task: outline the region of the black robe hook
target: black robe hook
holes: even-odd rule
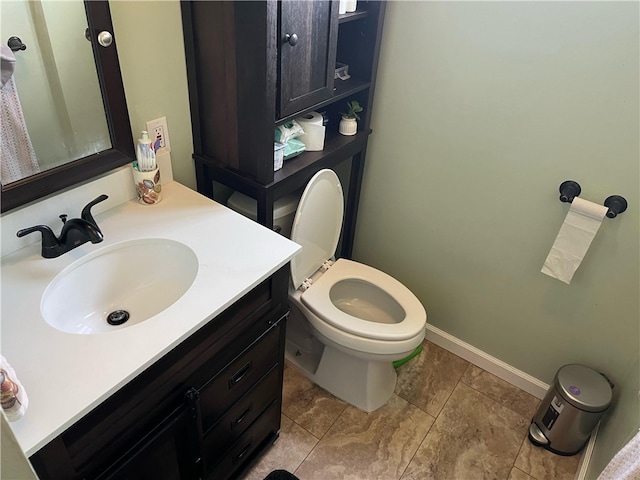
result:
[[[20,38],[16,36],[12,36],[8,39],[7,44],[12,51],[14,52],[26,50],[26,45],[22,42]]]

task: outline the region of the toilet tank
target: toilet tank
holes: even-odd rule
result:
[[[301,190],[277,199],[274,203],[274,221],[273,219],[274,230],[286,237],[289,238],[291,233],[291,228],[301,194]],[[233,210],[255,221],[257,217],[257,200],[235,191],[229,198],[226,205]]]

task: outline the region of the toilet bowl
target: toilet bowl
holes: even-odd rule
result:
[[[293,223],[291,239],[302,246],[302,250],[291,262],[291,283],[289,294],[291,313],[287,326],[286,357],[290,364],[320,386],[347,402],[369,412],[381,407],[394,393],[397,377],[392,363],[409,355],[425,337],[426,311],[415,295],[396,279],[375,268],[347,259],[333,260],[343,221],[343,194],[339,179],[332,170],[326,169],[318,172],[309,182],[300,199]]]

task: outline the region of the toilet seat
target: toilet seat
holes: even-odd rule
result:
[[[291,260],[291,276],[293,288],[301,290],[300,301],[321,320],[341,331],[372,340],[401,341],[423,335],[426,318],[424,307],[411,291],[394,278],[370,266],[340,258],[332,265],[327,267],[327,261],[334,256],[342,227],[344,204],[341,184],[335,172],[327,168],[316,173],[308,183],[301,197],[292,226],[291,240],[301,245],[303,250]],[[340,282],[359,282],[361,297],[372,298],[371,305],[375,304],[375,295],[388,295],[389,316],[396,316],[396,323],[380,323],[349,314],[337,307],[331,299],[331,290]],[[354,296],[354,301],[368,302],[366,298],[358,300]]]
[[[338,329],[361,337],[379,340],[398,341],[414,338],[424,331],[426,319],[426,313],[423,306],[411,291],[396,279],[377,269],[360,263],[344,259],[339,259],[300,296],[300,301],[319,318]],[[330,296],[331,290],[338,282],[351,280],[364,282],[385,292],[394,299],[404,312],[403,318],[397,323],[379,323],[359,318],[340,310],[332,301]]]

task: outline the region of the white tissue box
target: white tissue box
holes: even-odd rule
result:
[[[285,146],[284,144],[275,142],[274,145],[274,171],[281,169],[283,165],[284,155],[284,150]]]

